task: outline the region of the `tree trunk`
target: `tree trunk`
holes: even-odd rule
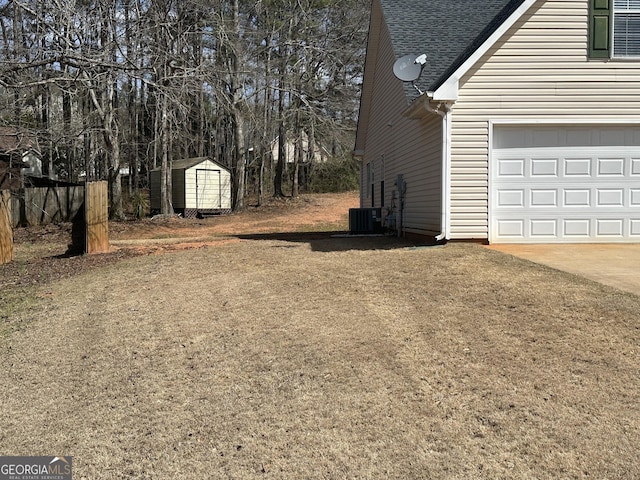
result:
[[[161,140],[161,153],[162,157],[161,164],[161,213],[166,214],[173,214],[172,200],[171,196],[172,192],[172,181],[171,162],[169,156],[170,152],[169,137],[170,134],[168,116],[168,94],[162,93],[160,118],[161,128],[160,134]]]
[[[260,158],[259,173],[258,184],[258,198],[257,207],[261,206],[263,203],[263,199],[264,191],[263,193],[264,183],[264,176],[265,168],[264,153],[259,152]]]
[[[278,147],[278,159],[276,163],[276,167],[274,179],[274,197],[284,197],[283,185],[284,165],[286,158],[286,134],[284,121],[282,118],[279,124]],[[280,115],[284,115],[283,110]],[[284,109],[281,105],[280,108]]]
[[[299,105],[296,112],[296,140],[294,152],[294,157],[292,177],[292,197],[296,198],[299,194],[299,176],[300,166],[303,161],[304,150],[303,143],[304,143],[303,134],[300,117],[301,117],[301,106]]]
[[[264,81],[265,85],[264,94],[264,103],[262,123],[262,138],[258,153],[260,157],[260,162],[258,184],[258,206],[262,205],[264,200],[265,164],[265,157],[271,158],[272,144],[269,134],[271,130],[269,128],[272,96],[271,93],[271,69],[272,49],[268,48],[266,58],[264,72]],[[268,47],[272,43],[274,33],[270,33],[265,43]]]
[[[114,218],[120,220],[125,218],[122,197],[122,190],[120,170],[120,148],[119,127],[114,117],[115,87],[114,83],[109,77],[107,80],[107,90],[104,109],[103,128],[103,132],[106,146],[109,151],[108,179],[110,192],[110,218]]]
[[[241,110],[241,91],[239,55],[240,43],[239,6],[238,0],[234,0],[232,16],[234,44],[231,49],[231,58],[230,87],[232,92],[231,113],[234,131],[234,150],[235,182],[234,202],[233,209],[240,210],[244,208],[245,185],[245,167],[246,163],[243,118]]]
[[[240,115],[234,119],[235,137],[236,142],[235,147],[235,154],[236,174],[235,185],[236,183],[234,209],[235,211],[244,209],[245,185],[246,163],[245,156],[245,150],[243,139],[244,132]],[[234,112],[234,118],[237,113],[238,112]]]

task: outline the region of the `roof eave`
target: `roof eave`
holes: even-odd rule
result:
[[[429,102],[429,92],[426,92],[418,97],[412,102],[409,105],[404,111],[402,115],[408,118],[413,120],[418,119],[424,117],[426,112],[424,108],[424,101]]]
[[[457,100],[458,96],[458,89],[459,81],[496,43],[538,0],[524,0],[509,16],[490,36],[461,63],[461,65],[452,72],[448,72],[433,84],[433,92],[432,99],[437,100],[446,101]]]

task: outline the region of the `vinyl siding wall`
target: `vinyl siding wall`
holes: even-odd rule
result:
[[[478,63],[460,82],[459,97],[453,109],[452,124],[452,188],[451,235],[453,239],[488,238],[489,125],[491,120],[540,121],[568,124],[579,120],[596,124],[605,121],[619,121],[640,122],[640,62],[627,60],[587,60],[587,26],[588,0],[549,0],[537,2],[532,8]]]
[[[149,187],[150,199],[150,209],[153,211],[157,210],[158,212],[161,208],[161,176],[159,171],[150,171],[150,183]]]
[[[425,235],[440,233],[440,212],[442,119],[434,114],[422,120],[413,120],[403,116],[407,103],[402,84],[393,74],[394,56],[388,31],[382,21],[376,40],[378,44],[376,50],[375,72],[366,72],[375,79],[370,92],[371,97],[365,101],[375,100],[370,105],[368,118],[359,120],[365,123],[367,128],[358,132],[364,134],[364,153],[361,172],[361,207],[371,207],[371,183],[367,173],[369,164],[373,174],[374,184],[374,206],[381,206],[380,180],[385,179],[384,206],[390,207],[392,194],[396,187],[397,175],[403,175],[406,186],[404,221],[405,231]],[[379,6],[375,1],[373,21],[380,15]],[[374,47],[369,44],[369,51]]]
[[[172,191],[172,205],[174,209],[182,209],[187,208],[185,197],[185,192],[187,188],[185,180],[185,169],[175,169],[171,171],[172,175],[171,185]]]

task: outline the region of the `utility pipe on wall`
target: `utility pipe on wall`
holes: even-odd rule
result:
[[[397,235],[398,239],[402,235],[404,226],[404,206],[406,190],[406,182],[405,182],[402,174],[398,174],[396,181],[396,186],[398,194],[398,199],[397,226]]]

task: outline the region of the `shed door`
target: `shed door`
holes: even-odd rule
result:
[[[196,169],[196,208],[200,210],[207,209],[217,209],[222,208],[221,171],[219,170],[205,169]]]
[[[556,126],[535,127],[529,126],[495,126],[490,169],[490,241],[494,243],[547,243],[640,242],[640,126],[578,126],[574,127]]]

